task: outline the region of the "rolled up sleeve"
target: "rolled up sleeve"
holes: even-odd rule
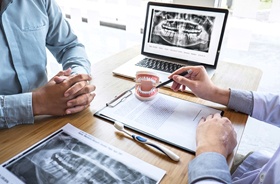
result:
[[[32,93],[23,93],[23,94],[0,96],[0,100],[1,104],[0,109],[0,128],[10,128],[17,125],[24,124],[32,124],[34,123],[34,119],[32,107]]]
[[[205,180],[217,181],[219,183],[231,183],[231,177],[228,165],[227,164],[226,159],[220,154],[213,152],[209,152],[198,155],[194,160],[193,160],[189,163],[188,170],[188,178],[189,182],[188,183],[192,184]]]
[[[230,89],[230,100],[229,98],[228,108],[232,109],[236,111],[244,113],[250,115],[252,115],[253,107],[254,103],[253,102],[253,95],[251,91],[240,90]]]

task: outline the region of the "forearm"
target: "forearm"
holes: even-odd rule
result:
[[[24,94],[9,95],[5,96],[1,95],[0,98],[0,105],[1,103],[0,110],[0,128],[10,128],[17,125],[24,124],[31,124],[35,121],[34,120],[32,109],[32,94],[30,93],[22,93]]]
[[[82,48],[78,48],[76,47],[80,47],[78,46],[75,47],[77,48],[72,48],[74,50],[69,51],[70,52],[73,54],[72,56],[68,58],[64,56],[62,60],[63,69],[65,70],[69,68],[73,69],[71,74],[91,74],[91,65],[86,55],[85,50],[84,52]],[[68,55],[68,53],[65,53],[65,55]]]
[[[83,44],[79,42],[77,36],[73,32],[69,24],[65,19],[60,9],[57,4],[53,1],[46,0],[48,4],[47,7],[47,12],[49,19],[52,24],[49,25],[48,33],[46,39],[46,45],[47,47],[55,57],[60,64],[62,64],[64,70],[71,68],[73,74],[90,74],[91,66],[89,61]]]
[[[209,96],[207,100],[208,100],[227,106],[227,107],[236,111],[241,112],[246,114],[251,115],[253,111],[253,104],[254,106],[253,97],[253,93],[249,91],[243,90],[229,89],[225,89],[217,87],[214,87],[214,90],[211,91],[213,91]]]
[[[207,100],[217,103],[227,106],[229,101],[230,95],[230,91],[229,89],[225,89],[217,87],[218,86],[213,86],[213,90],[208,90],[211,91],[212,91],[212,93],[208,93],[208,97],[207,95],[206,100]]]

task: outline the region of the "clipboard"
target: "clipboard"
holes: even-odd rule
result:
[[[135,95],[135,87],[127,90],[114,98],[101,109],[94,114],[94,116],[102,118],[114,123],[116,121],[122,122],[126,128],[128,128],[176,147],[191,153],[195,155],[196,145],[196,128],[198,123],[202,117],[206,117],[211,114],[219,113],[223,115],[223,111],[185,100],[160,93],[152,100],[148,101],[140,101]]]

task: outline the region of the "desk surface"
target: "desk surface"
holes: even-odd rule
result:
[[[92,103],[90,108],[80,113],[72,115],[60,117],[52,117],[46,116],[36,117],[35,125],[25,125],[17,126],[11,129],[0,130],[0,164],[11,158],[65,125],[65,124],[70,123],[80,129],[85,131],[102,140],[143,160],[158,167],[167,171],[162,183],[187,183],[188,179],[187,170],[187,163],[195,157],[187,152],[163,143],[166,147],[173,151],[181,157],[180,162],[174,162],[165,156],[144,145],[138,144],[132,140],[118,133],[112,124],[103,120],[93,116],[94,113],[104,107],[106,102],[110,101],[113,97],[134,86],[134,81],[113,75],[112,70],[121,64],[140,53],[140,47],[136,46],[103,60],[92,66],[93,83],[97,86],[96,93],[97,95]],[[260,70],[256,68],[220,61],[216,72],[212,79],[214,83],[222,87],[227,87],[250,90],[256,90],[259,84],[262,74]],[[197,98],[191,94],[179,92],[175,93],[169,89],[159,89],[163,93],[167,94],[198,103],[224,110],[224,116],[228,117],[233,122],[237,135],[239,144],[246,122],[248,116],[228,109],[223,106]],[[233,153],[228,159],[228,163],[231,164],[234,156]]]

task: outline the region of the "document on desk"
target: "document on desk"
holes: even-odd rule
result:
[[[85,183],[107,184],[116,183],[144,183],[155,184],[159,183],[165,174],[165,171],[141,160],[100,140],[89,134],[78,129],[70,124],[67,124],[66,126],[31,147],[0,166],[0,183],[13,184],[30,183],[70,183],[68,184]]]
[[[126,95],[123,93],[124,98],[118,97],[118,101],[112,106],[108,105],[94,114],[97,116],[112,121],[121,121],[126,127],[175,146],[195,154],[196,147],[196,143],[195,139],[196,135],[196,128],[198,123],[202,117],[207,117],[208,115],[218,113],[223,114],[223,111],[202,105],[159,93],[157,95],[152,101],[140,101],[134,94],[133,88],[131,91],[131,95]]]

